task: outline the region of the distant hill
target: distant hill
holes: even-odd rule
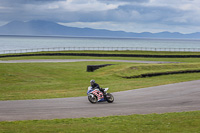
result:
[[[189,38],[200,39],[200,32],[198,32],[190,34],[183,34],[176,32],[173,33],[169,32],[152,33],[148,32],[138,33],[119,31],[112,31],[100,29],[82,28],[70,27],[61,25],[53,22],[37,20],[33,20],[31,21],[25,22],[17,21],[13,21],[5,25],[0,27],[0,35],[21,35],[40,36],[49,36],[47,35],[54,36],[64,36],[83,37],[122,37],[120,38],[127,37],[133,37],[156,38]]]

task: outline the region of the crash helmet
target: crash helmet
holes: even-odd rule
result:
[[[90,83],[95,83],[95,80],[91,80]]]

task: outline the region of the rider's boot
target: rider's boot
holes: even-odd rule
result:
[[[106,94],[105,89],[101,89],[101,90],[103,94],[105,100],[106,98]]]

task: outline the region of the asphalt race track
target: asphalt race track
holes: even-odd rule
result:
[[[173,84],[159,86],[127,91],[113,93],[115,99],[114,103],[109,103],[105,102],[94,104],[92,104],[88,101],[87,96],[83,97],[65,98],[50,99],[32,100],[27,100],[5,101],[0,101],[0,121],[26,120],[45,119],[75,118],[86,117],[98,117],[114,115],[120,115],[141,114],[158,113],[173,112],[192,111],[196,110],[200,110],[200,80],[195,80],[197,81],[192,81]]]

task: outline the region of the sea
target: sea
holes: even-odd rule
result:
[[[166,48],[171,49],[192,49],[197,51],[199,50],[200,52],[200,40],[196,39],[162,39],[140,38],[113,38],[91,37],[74,37],[52,36],[0,36],[0,52],[7,51],[27,49],[39,49],[56,48],[60,47],[61,48],[65,47],[82,48],[102,47],[106,48],[111,47],[109,48],[115,47],[115,48],[119,47],[124,48],[122,47],[135,48],[141,48],[145,49],[151,48],[162,49]]]

